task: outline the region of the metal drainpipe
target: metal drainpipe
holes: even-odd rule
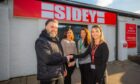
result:
[[[116,44],[115,55],[115,59],[117,62],[118,58],[118,29],[119,31],[118,24],[119,26],[118,19],[118,15],[120,14],[117,14],[116,21],[116,40],[115,38]]]

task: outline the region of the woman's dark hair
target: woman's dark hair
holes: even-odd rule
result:
[[[85,42],[83,42],[85,47],[89,47],[87,46],[89,45],[91,41],[90,37],[90,33],[87,28],[82,28],[80,31],[81,34],[81,31],[85,31],[86,35],[84,41]]]
[[[68,31],[71,31],[71,40],[74,40],[74,34],[71,28],[68,28],[64,33],[64,38],[67,38],[67,35]]]

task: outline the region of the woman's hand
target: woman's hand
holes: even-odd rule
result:
[[[68,67],[70,67],[74,66],[76,62],[74,61],[68,63]]]

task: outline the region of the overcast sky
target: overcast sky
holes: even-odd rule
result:
[[[140,0],[72,0],[75,1],[84,2],[85,3],[92,4],[105,7],[116,9],[127,11],[138,13],[140,14]]]

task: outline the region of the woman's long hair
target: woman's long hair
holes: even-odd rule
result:
[[[82,28],[80,31],[81,34],[81,31],[85,31],[86,35],[84,39],[84,43],[83,41],[85,47],[89,47],[88,46],[90,43],[91,42],[90,33],[87,28]]]
[[[99,29],[101,33],[100,42],[99,44],[103,43],[104,42],[105,42],[104,36],[101,25],[96,25],[98,24],[94,25],[93,24],[92,29],[95,28]],[[91,46],[91,47],[95,47],[96,45],[95,46],[95,41],[93,37],[91,35],[91,41],[92,39]],[[92,31],[91,32],[92,34]]]

